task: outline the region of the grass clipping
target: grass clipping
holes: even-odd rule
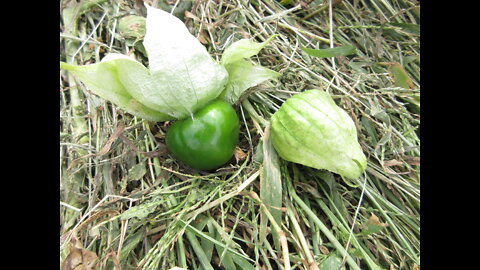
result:
[[[251,61],[282,74],[278,81],[263,83],[244,92],[235,106],[242,122],[240,141],[234,159],[222,168],[212,173],[197,172],[181,166],[165,150],[164,135],[169,123],[155,123],[136,118],[91,93],[87,87],[65,72],[61,73],[60,110],[60,243],[62,267],[74,267],[74,263],[93,269],[259,269],[337,269],[343,265],[351,269],[420,269],[420,149],[419,130],[420,84],[419,1],[354,1],[305,1],[297,5],[295,1],[149,1],[181,18],[192,33],[218,61],[227,46],[244,37],[263,43],[271,36],[278,35]],[[327,92],[354,120],[360,144],[368,159],[365,175],[349,181],[327,171],[313,169],[279,159],[269,145],[269,120],[287,98],[306,89],[320,89]],[[61,1],[62,18],[60,40],[61,60],[80,65],[98,63],[106,53],[119,53],[132,56],[147,66],[142,33],[135,33],[141,20],[132,20],[134,25],[118,27],[123,17],[134,15],[145,18],[145,8],[136,1]],[[268,181],[278,186],[272,190]]]

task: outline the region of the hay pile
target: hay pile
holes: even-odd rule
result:
[[[215,173],[198,173],[180,165],[165,151],[164,138],[167,123],[152,123],[129,115],[89,92],[74,76],[62,71],[60,85],[60,193],[61,197],[60,252],[64,270],[79,264],[97,269],[169,269],[176,267],[196,269],[337,269],[343,264],[346,269],[420,269],[420,142],[419,138],[420,106],[420,2],[407,0],[295,1],[221,1],[147,1],[151,5],[174,12],[214,57],[219,57],[226,46],[244,37],[260,42],[278,34],[252,61],[283,74],[280,78],[250,89],[236,106],[241,122],[241,141],[234,160]],[[269,118],[289,96],[308,89],[321,89],[330,93],[338,105],[347,111],[355,121],[361,146],[368,159],[368,167],[364,177],[353,180],[343,179],[334,174],[283,161],[273,162],[263,156],[275,150],[262,146]],[[142,20],[131,22],[132,15],[146,16],[142,1],[82,0],[61,2],[62,18],[60,40],[62,61],[84,65],[99,62],[107,52],[117,52],[133,56],[148,65],[142,42]],[[282,219],[278,224],[269,219],[262,198],[266,198],[265,177],[277,170],[282,180]],[[309,54],[307,50],[343,47],[351,51],[336,51],[336,56],[319,57]]]

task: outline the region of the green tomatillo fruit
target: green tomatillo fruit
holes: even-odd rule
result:
[[[187,118],[173,123],[166,132],[166,145],[172,155],[177,159],[187,165],[195,169],[204,170],[211,170],[219,167],[229,161],[232,156],[239,139],[239,120],[235,111],[231,105],[223,101],[218,100],[209,104],[195,113],[192,118]]]

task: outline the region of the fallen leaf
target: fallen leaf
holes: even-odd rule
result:
[[[161,143],[157,143],[159,146],[159,150],[157,150],[146,152],[142,151],[130,140],[122,134],[121,133],[118,137],[132,150],[137,153],[140,153],[145,155],[145,157],[150,158],[158,157],[163,155],[167,153],[167,149],[165,144]]]
[[[124,130],[125,126],[123,123],[124,122],[120,122],[113,133],[102,148],[97,154],[97,156],[101,156],[105,154],[110,150],[111,146],[116,139],[121,135]]]
[[[373,213],[371,213],[371,215],[369,219],[368,218],[368,223],[374,225],[379,226],[386,227],[389,225],[386,223],[381,223],[378,217]]]
[[[161,147],[160,150],[151,151],[147,152],[140,152],[146,156],[144,157],[150,158],[159,157],[164,155],[168,152],[166,146],[165,147]]]
[[[94,154],[87,154],[83,156],[82,156],[71,161],[67,168],[67,170],[71,170],[80,160],[85,159],[96,155]]]
[[[236,147],[234,152],[235,160],[236,158],[236,163],[238,163],[246,158],[247,154],[240,149],[239,147]]]
[[[196,21],[200,21],[200,20],[197,16],[192,13],[188,11],[185,11],[185,17],[188,18],[192,19]]]
[[[404,163],[395,159],[391,159],[393,160],[389,160],[384,162],[384,166],[390,167],[391,166],[400,166],[404,164]]]
[[[116,137],[118,137],[132,150],[136,152],[141,152],[139,148],[130,140],[122,134],[120,134]]]
[[[384,228],[388,226],[388,225],[389,224],[380,222],[379,218],[373,213],[371,213],[371,215],[364,226],[363,225],[364,228],[361,233],[364,235],[367,235],[378,232]]]
[[[96,269],[96,263],[98,258],[96,254],[90,251],[83,248],[80,241],[79,241],[74,237],[72,237],[70,242],[69,253],[62,264],[61,270],[92,270]]]
[[[328,248],[322,245],[318,247],[320,248],[319,249],[322,253],[323,254],[328,255],[330,252]]]
[[[406,156],[405,159],[406,162],[411,165],[420,166],[420,157],[416,157]]]
[[[390,75],[393,79],[396,86],[408,89],[414,89],[415,87],[414,83],[413,82],[410,78],[406,70],[402,67],[400,63],[396,62],[389,62],[385,63],[378,63],[380,64],[388,67],[388,71]]]
[[[96,212],[95,212],[88,218],[78,225],[78,226],[75,231],[77,232],[85,228],[86,228],[87,225],[92,223],[94,221],[106,215],[117,215],[121,214],[116,210],[113,210],[109,209],[111,210],[103,210]],[[99,220],[102,222],[112,217],[108,217],[104,219]]]
[[[208,38],[205,34],[201,32],[198,36],[197,38],[199,41],[201,43],[205,45],[209,43]]]
[[[147,170],[144,163],[140,163],[133,165],[128,171],[128,172],[127,176],[128,180],[140,180],[147,172]]]

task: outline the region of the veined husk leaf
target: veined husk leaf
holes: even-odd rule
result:
[[[224,67],[213,60],[203,45],[193,36],[189,32],[185,25],[176,17],[164,11],[147,6],[146,32],[144,44],[149,60],[149,68],[144,67],[141,63],[120,54],[109,54],[99,63],[87,66],[77,66],[61,63],[61,67],[74,72],[94,93],[124,109],[128,112],[148,120],[161,121],[172,119],[183,119],[190,116],[196,111],[220,95],[228,79],[228,74]]]
[[[272,143],[282,159],[318,169],[325,169],[351,179],[359,177],[364,171],[366,167],[366,158],[357,139],[357,132],[354,122],[344,110],[337,106],[329,94],[319,90],[308,90],[293,96],[285,101],[280,108],[271,118],[272,130]]]
[[[111,60],[90,65],[80,66],[72,65],[62,62],[60,63],[60,67],[71,72],[77,77],[94,93],[102,98],[111,102],[127,112],[134,115],[150,121],[164,121],[173,118],[160,112],[151,109],[142,104],[131,96],[120,78],[123,70],[128,70],[128,66],[141,66],[142,68],[136,67],[140,71],[148,72],[142,64],[125,56],[121,55]],[[111,58],[116,55],[110,55]]]
[[[188,30],[181,20],[167,12],[147,5],[146,34],[144,41],[144,46],[147,52],[149,60],[149,67],[152,77],[150,81],[140,82],[142,87],[131,89],[131,95],[147,106],[173,116],[178,119],[186,118],[220,95],[228,79],[228,74],[223,66],[214,61],[206,49]]]
[[[242,59],[230,64],[226,66],[226,68],[229,74],[229,79],[225,89],[220,96],[223,100],[232,104],[236,102],[246,90],[250,88],[266,81],[270,79],[275,79],[281,75],[277,72],[261,66],[255,65],[247,61]]]
[[[228,73],[228,81],[223,92],[221,93],[220,98],[232,104],[236,102],[245,91],[250,88],[271,79],[277,79],[281,74],[277,72],[258,65],[254,65],[249,61],[247,59],[259,53],[259,51],[267,45],[277,35],[274,35],[264,42],[260,43],[255,42],[248,39],[242,39],[232,44],[224,50],[220,63],[224,66]]]
[[[270,41],[278,35],[274,35],[268,39],[264,42],[258,43],[248,39],[242,39],[235,42],[226,48],[222,55],[220,63],[224,66],[235,62],[239,60],[246,59],[259,53],[259,51],[265,47]]]

